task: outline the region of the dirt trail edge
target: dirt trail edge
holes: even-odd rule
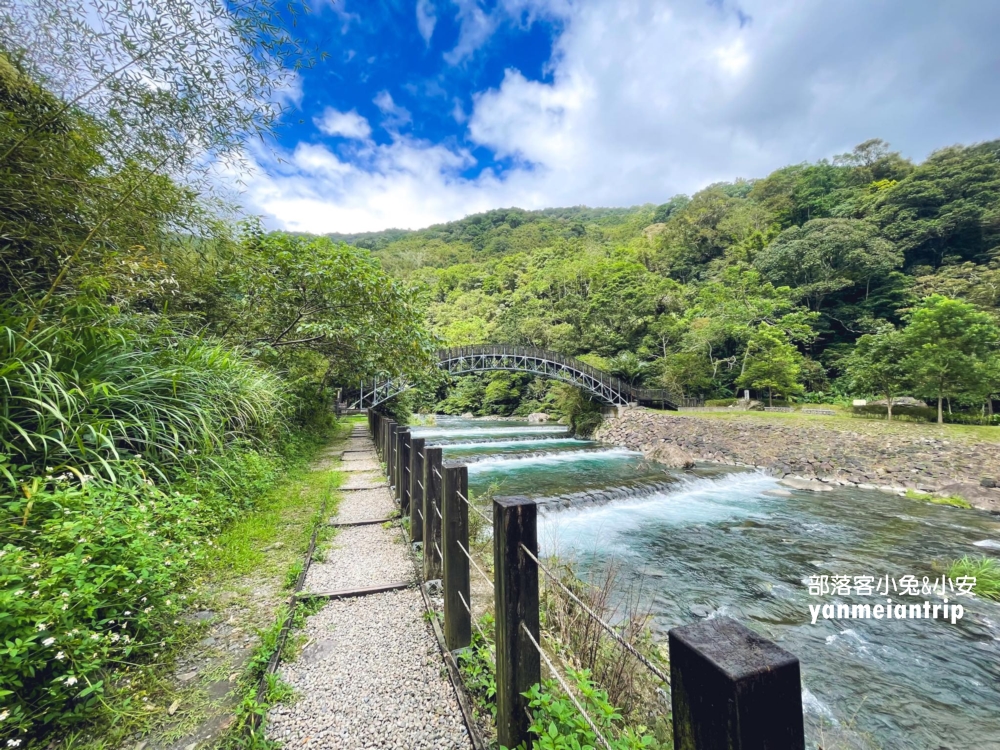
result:
[[[373,524],[340,527],[326,558],[312,563],[303,588],[303,596],[408,583],[407,588],[333,599],[307,621],[304,632],[308,642],[295,661],[282,664],[279,673],[297,694],[292,701],[272,707],[267,720],[266,736],[289,747],[335,748],[347,750],[358,748],[466,749],[472,747],[454,689],[448,679],[437,642],[424,614],[424,604],[400,529]],[[342,470],[348,473],[337,515],[331,522],[346,523],[387,517],[396,507],[382,476],[372,442],[361,425],[355,426],[343,458]]]

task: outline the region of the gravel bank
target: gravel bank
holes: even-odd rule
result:
[[[423,617],[422,598],[415,589],[332,602],[308,620],[305,633],[311,641],[296,661],[282,665],[281,674],[299,696],[293,704],[276,706],[270,713],[266,736],[285,743],[286,747],[336,748],[346,750],[369,748],[411,748],[419,750],[448,750],[471,747],[454,691],[443,672],[441,658],[435,639]]]
[[[864,420],[793,420],[742,414],[706,417],[670,415],[634,407],[605,422],[594,435],[596,439],[634,449],[653,449],[664,442],[675,446],[700,460],[765,468],[779,477],[787,476],[890,490],[914,489],[961,496],[980,509],[1000,512],[1000,490],[982,487],[981,480],[1000,480],[1000,442],[973,441],[933,426],[888,423]]]

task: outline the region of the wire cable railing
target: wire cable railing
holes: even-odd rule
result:
[[[520,548],[538,565],[540,570],[569,596],[588,615],[617,642],[659,679],[667,685],[671,684],[669,676],[642,654],[630,643],[615,630],[613,626],[603,620],[570,589],[565,584],[562,580],[548,569],[523,543]]]
[[[464,607],[470,616],[470,620],[482,639],[485,646],[492,657],[494,670],[496,662],[496,655],[495,650],[482,628],[479,624],[469,604],[459,590],[458,596]]]
[[[458,541],[457,543],[459,548],[467,558],[471,564],[489,586],[494,586],[494,582],[479,566],[471,555],[468,549]]]
[[[537,651],[562,689],[570,699],[587,723],[602,746],[607,750],[612,750],[611,746],[588,713],[568,686],[558,670],[526,626],[522,621],[520,627]]]
[[[456,491],[457,496],[464,501],[470,509],[477,513],[485,522],[492,523],[492,520],[479,508],[475,505],[460,491]]]

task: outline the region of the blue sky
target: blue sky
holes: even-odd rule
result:
[[[341,0],[319,4],[297,29],[329,57],[297,76],[277,143],[253,149],[245,202],[273,227],[316,232],[353,232],[395,227],[416,228],[501,206],[620,205],[663,202],[677,192],[690,193],[714,181],[760,176],[782,165],[833,156],[870,137],[882,137],[911,158],[921,159],[936,147],[1000,138],[1000,3],[972,0],[837,0],[488,0],[395,0],[377,3]]]

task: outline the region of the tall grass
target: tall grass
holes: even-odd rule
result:
[[[206,341],[162,335],[145,335],[93,325],[67,325],[64,320],[25,337],[20,320],[0,320],[0,476],[15,484],[20,477],[67,471],[116,479],[116,462],[141,453],[162,469],[192,454],[218,452],[234,439],[261,439],[282,425],[286,408],[279,378],[232,350]]]

